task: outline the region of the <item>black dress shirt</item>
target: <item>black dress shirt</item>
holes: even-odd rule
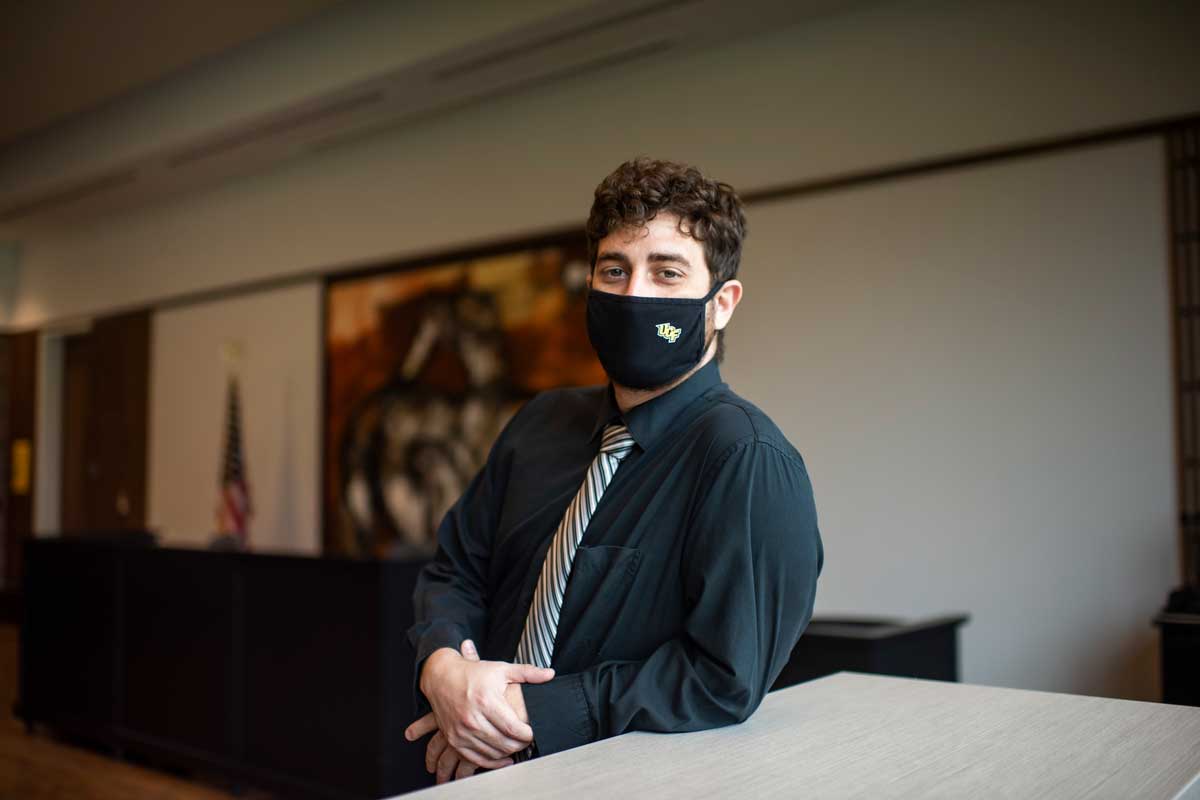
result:
[[[538,753],[543,755],[632,730],[669,732],[705,729],[743,721],[759,706],[811,617],[823,555],[810,480],[801,456],[765,414],[722,383],[716,362],[712,360],[681,384],[622,415],[638,446],[624,459],[594,512],[576,554],[562,604],[553,659],[554,680],[521,686]],[[416,681],[429,654],[472,638],[483,660],[513,661],[548,546],[597,451],[605,424],[623,420],[609,386],[559,389],[537,394],[516,413],[495,441],[486,463],[439,525],[437,556],[421,571],[414,594],[416,622],[408,632],[416,651]],[[430,709],[418,686],[414,688],[419,716]]]

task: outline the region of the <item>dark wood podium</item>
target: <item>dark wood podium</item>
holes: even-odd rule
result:
[[[165,548],[72,538],[28,541],[17,713],[30,726],[40,722],[111,748],[116,753],[132,752],[160,763],[196,768],[277,791],[284,797],[374,798],[397,794],[434,783],[423,767],[424,746],[404,740],[403,731],[412,720],[413,653],[405,634],[412,621],[411,588],[422,564]]]

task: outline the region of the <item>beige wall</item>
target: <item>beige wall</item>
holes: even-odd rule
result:
[[[17,278],[19,274],[20,262],[17,245],[10,242],[0,242],[0,320],[7,320],[11,316],[16,295]]]
[[[1176,579],[1170,353],[1161,142],[1153,138],[752,207],[743,275],[747,294],[730,330],[725,379],[768,412],[803,453],[813,478],[827,556],[816,611],[909,617],[965,610],[973,619],[963,631],[962,677],[971,682],[1152,700],[1158,698],[1156,634],[1149,622]],[[149,516],[169,543],[202,543],[210,530],[223,410],[219,346],[232,337],[248,343],[244,390],[247,463],[258,511],[252,540],[257,548],[318,552],[319,286],[308,285],[155,314]]]
[[[250,545],[257,550],[318,553],[320,549],[319,412],[321,389],[320,284],[307,284],[154,313],[151,377],[147,519],[165,544],[206,545],[213,535],[221,454],[225,435],[226,369],[222,351],[227,342],[241,342],[243,356],[239,369],[245,466],[255,512],[250,524]]]
[[[635,153],[661,154],[695,162],[744,191],[784,182],[1200,110],[1200,52],[1191,33],[1200,28],[1200,4],[1192,2],[1096,3],[1074,0],[1032,3],[913,0],[886,3],[701,52],[671,52],[472,106],[298,159],[277,170],[140,211],[28,236],[11,321],[24,325],[231,283],[465,244],[581,222],[598,177]]]
[[[886,184],[753,208],[745,269],[748,296],[729,335],[728,381],[775,417],[810,463],[828,556],[817,611],[923,614],[962,609],[975,615],[964,633],[963,678],[982,683],[1153,698],[1155,678],[1151,617],[1175,577],[1162,170],[1155,141],[1146,141]],[[694,161],[745,191],[785,182],[1200,110],[1198,3],[942,2],[891,2],[704,52],[669,54],[529,90],[295,160],[283,168],[139,211],[31,235],[23,243],[12,321],[26,326],[196,290],[374,259],[419,254],[581,222],[597,179],[630,154],[647,153]],[[252,352],[274,353],[247,388],[247,452],[264,535],[272,542],[312,546],[317,513],[316,288],[308,284],[274,313],[256,311],[266,294],[156,314],[150,514],[177,541],[191,540],[210,526],[222,406],[218,343],[241,329]]]
[[[973,617],[963,632],[963,677],[970,682],[1158,700],[1157,633],[1150,623],[1177,580],[1171,366],[1162,146],[1154,139],[931,176],[751,208],[744,276],[746,293],[728,334],[726,381],[769,413],[801,451],[811,471],[827,561],[817,596],[817,611],[928,616],[961,609]]]

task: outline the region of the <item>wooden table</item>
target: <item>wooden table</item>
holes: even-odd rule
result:
[[[757,712],[742,725],[692,733],[662,734],[634,732],[405,796],[433,800],[496,798],[604,798],[801,797],[824,798],[1111,798],[1149,800],[1160,798],[1200,799],[1200,708],[845,672],[768,694]]]

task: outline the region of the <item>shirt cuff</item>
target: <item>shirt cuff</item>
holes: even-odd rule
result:
[[[557,677],[547,682],[538,684],[526,683],[521,685],[523,698],[536,743],[537,755],[545,755],[589,743],[595,739],[594,725],[583,687],[583,676],[577,673]]]

